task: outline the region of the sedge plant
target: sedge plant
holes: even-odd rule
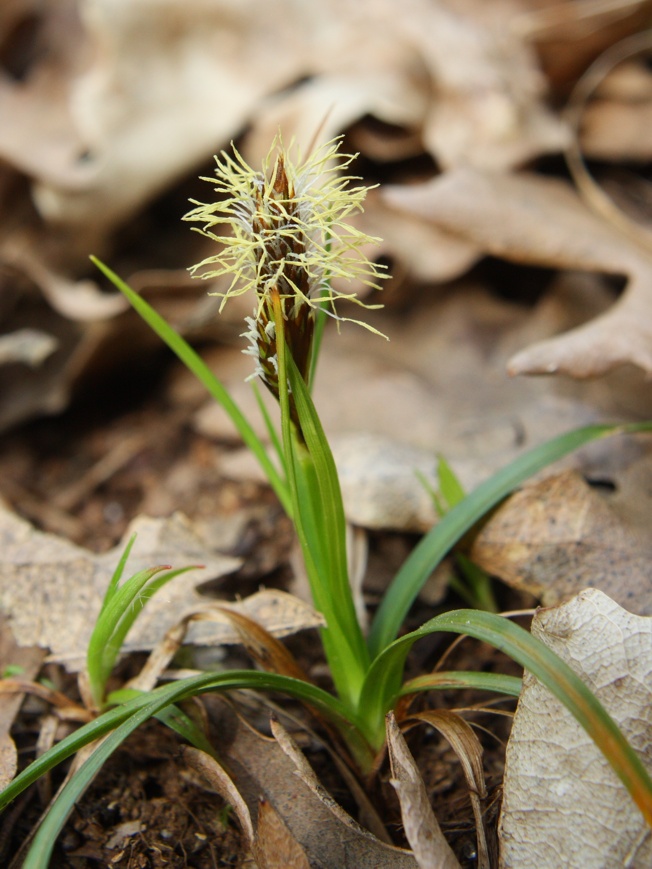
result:
[[[422,691],[470,687],[518,696],[521,682],[514,677],[480,672],[439,671],[404,682],[404,667],[409,650],[420,638],[438,632],[469,635],[499,648],[532,673],[562,701],[599,746],[652,826],[652,780],[619,728],[580,678],[550,649],[505,617],[480,609],[456,610],[435,616],[416,630],[400,636],[401,626],[419,592],[438,563],[486,513],[531,475],[583,444],[620,432],[652,431],[652,423],[588,426],[558,437],[524,454],[466,496],[443,468],[446,508],[439,522],[419,542],[388,587],[366,637],[358,621],[348,577],[345,517],[336,466],[310,393],[325,319],[342,322],[342,300],[370,308],[355,295],[335,288],[352,279],[377,289],[382,273],[362,252],[373,241],[348,223],[349,215],[362,209],[366,189],[345,173],[354,157],[339,154],[339,140],[332,141],[303,160],[293,157],[278,137],[260,171],[252,170],[237,152],[221,154],[216,163],[216,202],[197,203],[186,219],[200,224],[199,231],[216,242],[216,253],[192,269],[204,278],[223,281],[222,306],[233,296],[250,293],[254,311],[246,323],[247,352],[254,357],[254,374],[277,400],[281,433],[260,401],[275,454],[274,460],[221,382],[183,338],[158,313],[102,262],[93,261],[228,412],[296,528],[315,605],[325,619],[320,638],[333,681],[332,694],[295,675],[247,670],[202,674],[157,687],[148,693],[104,696],[105,681],[129,625],[120,618],[127,599],[120,599],[116,579],[88,668],[93,677],[92,698],[101,713],[29,766],[0,795],[0,809],[47,770],[94,739],[104,738],[97,749],[65,786],[38,831],[26,867],[46,867],[54,838],[79,795],[119,743],[150,716],[158,716],[188,739],[208,751],[205,738],[174,704],[203,693],[243,688],[283,692],[298,699],[329,722],[362,774],[369,773],[385,739],[385,717],[404,696]],[[154,573],[138,580],[152,594],[170,575],[151,581]]]

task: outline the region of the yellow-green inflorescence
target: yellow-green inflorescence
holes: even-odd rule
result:
[[[294,161],[278,135],[259,172],[251,169],[234,147],[232,155],[222,152],[216,159],[215,178],[202,179],[216,183],[217,202],[197,205],[184,219],[204,224],[198,231],[220,244],[219,251],[191,268],[192,273],[209,280],[227,275],[231,277],[230,287],[213,295],[223,296],[220,311],[229,298],[254,290],[257,299],[252,318],[247,318],[249,347],[245,351],[256,358],[256,372],[278,398],[278,381],[275,330],[271,297],[278,295],[281,301],[287,346],[304,379],[308,380],[316,309],[320,308],[337,320],[349,320],[338,313],[335,303],[344,299],[369,308],[380,307],[361,302],[354,293],[344,293],[332,288],[331,279],[356,280],[379,290],[378,280],[385,277],[380,267],[368,260],[361,248],[377,241],[346,222],[350,215],[361,210],[368,187],[351,185],[359,178],[345,174],[355,156],[339,153],[340,138],[327,143],[302,162],[298,155]]]

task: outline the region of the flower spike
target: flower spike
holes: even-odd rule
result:
[[[257,296],[253,316],[247,319],[249,347],[246,351],[257,359],[256,372],[278,397],[276,339],[270,301],[273,291],[281,298],[287,346],[306,382],[310,365],[315,311],[320,308],[337,320],[348,320],[337,313],[336,302],[347,299],[367,308],[381,307],[364,303],[354,294],[333,290],[330,279],[358,280],[370,287],[379,289],[378,281],[387,276],[363,254],[362,247],[377,241],[347,223],[348,216],[361,210],[368,188],[349,184],[360,179],[343,173],[355,157],[339,153],[340,138],[328,142],[303,161],[293,160],[278,134],[259,172],[251,169],[234,147],[232,155],[222,152],[216,159],[216,191],[220,201],[207,204],[192,202],[196,207],[183,218],[204,224],[195,230],[219,243],[222,249],[189,270],[207,280],[231,275],[230,287],[213,295],[222,296],[220,312],[228,299],[253,290]]]

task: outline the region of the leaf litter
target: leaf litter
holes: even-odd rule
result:
[[[360,172],[384,183],[370,198],[360,228],[385,239],[380,253],[391,261],[394,280],[384,291],[391,344],[382,351],[344,330],[336,346],[328,335],[316,397],[339,456],[349,520],[361,528],[421,532],[434,520],[432,505],[412,473],[416,465],[432,483],[436,451],[446,455],[468,490],[522,450],[572,426],[604,419],[641,419],[652,411],[649,317],[650,267],[644,232],[628,234],[595,211],[551,160],[573,144],[574,124],[556,108],[602,51],[647,26],[650,3],[555,3],[410,0],[397,19],[392,3],[330,1],[316,10],[291,0],[254,0],[235,14],[230,4],[159,0],[158,9],[102,0],[43,4],[14,0],[0,11],[0,106],[7,121],[0,131],[0,430],[93,401],[95,377],[116,378],[118,354],[130,375],[150,365],[152,342],[120,299],[100,288],[86,261],[89,252],[107,254],[188,336],[235,345],[240,328],[235,316],[216,324],[201,287],[189,287],[182,269],[197,258],[177,220],[194,191],[185,177],[236,136],[247,159],[256,161],[279,129],[303,145],[344,132],[361,157]],[[585,451],[549,480],[536,480],[499,510],[472,543],[478,560],[513,586],[551,604],[594,584],[632,611],[650,613],[645,524],[649,455],[633,441]],[[0,493],[42,528],[97,546],[94,529],[115,511],[121,516],[101,539],[102,550],[115,546],[140,505],[163,517],[198,490],[198,475],[219,479],[217,506],[237,513],[243,504],[229,480],[252,477],[218,411],[204,409],[192,421],[200,447],[168,472],[153,471],[149,435],[93,455],[82,474],[57,475],[34,448],[9,441],[0,476]],[[29,526],[3,509],[2,602],[23,645],[41,643],[73,667],[80,665],[87,633],[118,550],[98,554]],[[152,649],[175,621],[166,610],[207,606],[198,589],[209,575],[230,593],[283,570],[288,550],[262,539],[275,517],[263,504],[227,530],[208,505],[188,523],[178,518],[172,551],[166,519],[149,526],[159,536],[142,558],[207,563],[207,572],[182,577],[133,636],[133,648]],[[579,144],[612,199],[641,225],[645,219],[649,69],[634,56],[608,73],[582,109]],[[273,800],[258,805],[252,796],[247,810],[264,821],[257,860],[271,866],[286,852],[300,865],[307,848]],[[200,402],[183,395],[183,374],[173,372],[165,393],[175,415],[171,428],[187,425]],[[122,817],[107,837],[119,861],[151,827]],[[244,398],[239,350],[221,346],[218,366]],[[285,624],[317,624],[310,608],[276,597],[271,612],[289,606]],[[104,859],[92,845],[88,825],[77,841],[79,859]],[[199,621],[190,628],[217,643],[221,626]],[[486,256],[515,264],[495,279]],[[557,378],[506,380],[506,368],[513,374],[556,373]],[[534,265],[549,270],[545,286],[533,291]],[[229,536],[237,556],[223,556],[214,540]],[[519,861],[533,860],[539,834],[534,831]],[[120,487],[137,476],[142,490],[138,498]],[[30,678],[44,651],[35,649],[24,677]],[[257,741],[249,759],[269,757]]]
[[[503,866],[590,867],[625,865],[642,869],[652,860],[652,839],[647,825],[597,748],[568,712],[532,676],[526,675],[507,751],[501,831]],[[532,630],[582,676],[627,735],[649,770],[652,766],[650,671],[652,664],[652,619],[630,614],[597,589],[588,589],[559,607],[541,610],[534,619]],[[559,824],[559,811],[568,821]]]

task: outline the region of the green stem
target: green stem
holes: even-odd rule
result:
[[[290,400],[294,401],[300,420],[305,420],[306,385],[294,366],[289,374],[293,361],[288,353],[284,335],[284,323],[280,300],[277,295],[272,295],[272,309],[276,331],[276,346],[278,361],[279,402],[281,409],[281,427],[294,522],[304,559],[314,603],[327,622],[322,631],[324,651],[338,695],[351,710],[355,710],[365,674],[368,660],[364,639],[356,618],[347,572],[343,517],[339,520],[338,510],[342,512],[341,501],[335,504],[337,493],[327,467],[315,462],[315,452],[292,423]],[[318,439],[322,453],[328,448],[323,431]],[[291,397],[288,386],[289,378],[294,386]],[[311,426],[308,439],[313,440],[315,433]]]

